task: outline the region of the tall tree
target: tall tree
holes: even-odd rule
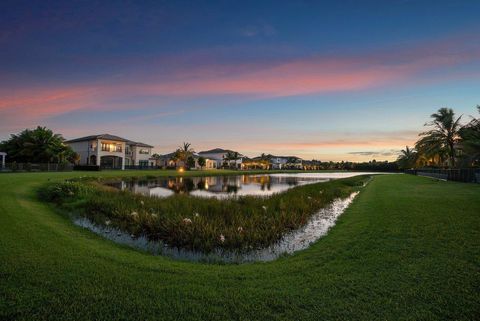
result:
[[[417,161],[417,152],[413,149],[409,148],[409,146],[406,146],[406,148],[402,150],[397,160],[399,167],[405,169],[415,167],[415,165]]]
[[[431,159],[437,158],[441,160],[447,158],[451,167],[455,167],[455,144],[459,141],[460,137],[459,130],[460,132],[461,126],[460,121],[462,116],[456,117],[454,111],[449,108],[440,108],[437,112],[431,115],[432,121],[425,124],[425,126],[429,126],[431,129],[420,134],[421,138],[417,141],[416,146],[417,151],[421,152]]]
[[[26,129],[18,134],[14,134],[7,140],[0,143],[0,150],[7,152],[9,161],[23,162],[40,163],[54,162],[58,163],[63,162],[73,162],[78,159],[78,156],[69,146],[64,144],[64,138],[59,134],[55,134],[52,130],[39,126],[34,130]]]
[[[472,117],[471,121],[460,130],[461,142],[461,146],[464,153],[464,158],[466,161],[467,165],[471,165],[475,163],[480,161],[480,117],[478,118]],[[479,115],[480,113],[480,105],[478,105],[477,108]]]
[[[239,154],[238,152],[228,151],[224,156],[224,163],[230,168],[232,168],[232,161],[235,161],[239,159]]]
[[[189,170],[190,169],[195,167],[195,160],[193,156],[188,156],[187,160],[186,161],[186,166]]]
[[[192,156],[195,152],[191,146],[191,144],[186,142],[184,142],[182,146],[181,146],[177,149],[175,157],[179,160],[184,162],[185,164],[187,160],[187,159]]]
[[[198,164],[202,170],[206,165],[206,159],[204,157],[200,156],[198,159]]]

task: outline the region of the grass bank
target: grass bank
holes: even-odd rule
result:
[[[86,217],[100,226],[115,227],[136,237],[145,235],[149,240],[162,241],[172,247],[208,253],[216,249],[225,249],[241,252],[268,246],[279,240],[283,235],[304,225],[313,214],[337,198],[345,198],[362,187],[369,177],[365,175],[327,182],[295,187],[285,192],[268,197],[243,196],[238,198],[222,199],[196,197],[184,195],[174,195],[167,198],[158,198],[135,194],[127,190],[121,191],[106,186],[96,180],[72,180],[48,184],[40,189],[41,198],[54,203],[62,210]]]
[[[62,180],[78,173],[0,174],[0,320],[304,320],[474,320],[479,316],[480,307],[480,185],[436,181],[426,178],[403,175],[377,176],[355,200],[328,235],[306,250],[274,262],[224,266],[174,261],[163,257],[156,257],[114,244],[74,225],[66,218],[58,214],[47,204],[38,201],[35,190],[50,180]],[[95,175],[118,175],[104,172]]]

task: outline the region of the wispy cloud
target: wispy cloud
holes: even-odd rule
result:
[[[399,150],[390,149],[392,150],[388,150],[370,151],[363,151],[349,152],[348,154],[352,155],[369,156],[373,157],[380,156],[397,156],[401,153],[400,152]]]
[[[129,105],[129,108],[141,108],[142,100],[146,97],[181,99],[188,97],[197,97],[234,95],[233,99],[243,96],[259,98],[355,91],[381,87],[414,84],[427,72],[478,61],[480,57],[480,44],[467,41],[472,36],[461,36],[399,49],[337,57],[323,56],[300,57],[270,64],[253,62],[243,64],[225,63],[217,64],[211,63],[194,67],[190,64],[184,68],[180,66],[164,74],[153,69],[138,72],[132,71],[122,76],[69,86],[60,84],[36,88],[5,88],[0,91],[0,125],[40,121],[59,114],[80,110],[116,110],[123,107],[118,101],[135,99],[138,103]],[[452,76],[447,72],[442,75],[442,81]],[[432,81],[439,81],[436,75]],[[163,77],[155,77],[159,73]]]

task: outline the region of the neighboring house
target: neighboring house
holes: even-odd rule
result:
[[[289,161],[289,157],[276,156],[272,155],[268,155],[269,160],[271,169],[282,169],[286,168],[286,165]]]
[[[185,167],[184,162],[176,159],[175,156],[175,152],[171,153],[157,156],[150,159],[150,161],[155,163],[155,165],[164,168],[176,168]],[[217,168],[217,161],[208,158],[201,156],[205,158],[205,167],[201,168],[198,163],[198,160],[201,155],[195,153],[192,155],[195,160],[195,169],[214,169]]]
[[[286,169],[303,169],[303,161],[301,158],[294,156],[277,156],[269,154],[269,155],[260,156],[253,158],[251,164],[256,165],[261,167],[259,168],[266,167],[269,169],[277,170]],[[267,166],[263,164],[269,164]]]
[[[125,165],[145,166],[149,166],[149,160],[153,146],[142,143],[132,141],[118,136],[107,134],[93,135],[75,139],[69,140],[65,142],[80,156],[79,165],[96,165],[103,168],[118,169],[125,169]]]
[[[215,149],[199,152],[198,155],[203,157],[206,159],[210,160],[210,167],[208,166],[209,162],[207,162],[206,168],[222,168],[225,164],[227,167],[240,169],[242,167],[242,163],[245,156],[237,152],[220,148],[215,148]],[[227,153],[237,153],[239,157],[235,160],[226,160]]]
[[[293,156],[291,157],[287,157],[287,163],[285,164],[285,168],[290,169],[303,169],[303,161],[302,159],[298,157]]]
[[[150,162],[155,162],[155,166],[157,166],[163,168],[176,168],[177,166],[177,161],[175,158],[175,151],[171,153],[162,155],[158,155],[155,157],[150,158]]]

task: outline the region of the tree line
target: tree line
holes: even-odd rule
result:
[[[9,162],[26,163],[74,163],[79,161],[79,155],[73,151],[71,147],[65,144],[65,140],[60,134],[56,134],[51,130],[45,127],[38,126],[36,129],[26,129],[18,134],[12,134],[10,138],[4,141],[0,142],[0,151],[7,152],[7,158]]]

